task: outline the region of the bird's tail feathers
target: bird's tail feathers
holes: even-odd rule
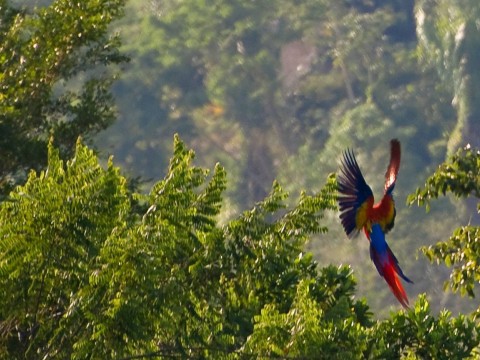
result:
[[[380,275],[384,278],[394,295],[404,308],[409,308],[409,303],[408,298],[400,279],[401,277],[405,282],[413,283],[403,272],[398,263],[398,261],[387,244],[387,251],[380,255],[372,245],[370,247],[370,255]]]
[[[398,275],[400,275],[396,271],[395,266],[391,263],[387,263],[383,270],[384,278],[391,290],[394,295],[404,308],[409,308],[409,300]]]

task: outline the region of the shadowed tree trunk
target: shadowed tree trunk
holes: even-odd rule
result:
[[[457,110],[457,121],[454,129],[449,136],[447,147],[447,154],[453,154],[461,147],[468,145],[480,149],[480,24],[477,20],[480,16],[480,3],[474,0],[460,1],[442,0],[438,1],[428,0],[419,1],[416,13],[417,23],[417,31],[421,47],[428,62],[433,64],[437,67],[440,76],[452,90],[454,96],[453,102]],[[467,210],[471,215],[470,222],[474,224],[480,224],[480,218],[477,208],[478,199],[468,199],[466,202]]]
[[[461,42],[458,44],[460,51],[458,62],[458,84],[455,93],[455,103],[458,113],[456,129],[452,132],[449,140],[448,149],[449,153],[455,152],[458,148],[469,144],[473,147],[480,147],[480,73],[479,69],[480,63],[480,30],[478,21],[472,19],[461,26],[457,32],[456,37]]]
[[[275,171],[272,156],[265,131],[257,127],[247,128],[247,133],[248,131],[246,146],[248,146],[246,153],[246,161],[243,178],[243,184],[241,185],[247,191],[241,192],[247,196],[239,200],[243,208],[251,206],[256,202],[264,198],[270,191],[272,183],[275,177]]]

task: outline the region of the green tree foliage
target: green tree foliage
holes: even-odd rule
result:
[[[431,200],[450,193],[459,198],[473,197],[477,203],[477,209],[480,209],[478,202],[480,195],[480,152],[468,146],[452,155],[427,179],[424,187],[418,190],[408,198],[411,204],[424,205],[429,210]],[[449,267],[453,267],[452,273],[449,282],[445,285],[450,287],[454,292],[459,291],[462,295],[467,294],[474,298],[474,286],[480,282],[480,246],[479,242],[480,236],[480,227],[471,225],[456,228],[448,240],[429,247],[424,247],[423,251],[430,261],[443,262]],[[480,315],[480,308],[477,309]],[[479,214],[471,214],[474,216]]]
[[[413,309],[392,314],[385,320],[374,320],[366,302],[355,298],[355,282],[350,267],[325,266],[320,268],[311,255],[302,251],[305,243],[314,233],[327,237],[324,216],[335,207],[335,180],[330,176],[324,186],[314,197],[303,194],[293,208],[286,208],[287,193],[275,182],[269,195],[252,208],[224,225],[216,223],[226,185],[226,171],[218,164],[212,173],[193,165],[194,154],[176,137],[167,175],[144,196],[128,189],[125,179],[111,161],[103,169],[92,151],[78,141],[71,160],[62,161],[56,148],[50,143],[47,169],[39,173],[32,170],[25,185],[18,186],[0,206],[0,284],[5,293],[0,299],[0,359],[40,359],[51,358],[96,359],[173,358],[231,359],[262,358],[320,359],[367,358],[461,358],[474,355],[480,340],[476,323],[465,315],[454,318],[447,311],[434,318],[425,299],[421,297]]]
[[[125,180],[119,176],[117,169],[110,163],[107,170],[101,168],[92,152],[78,142],[74,157],[65,164],[59,157],[59,151],[49,144],[48,168],[39,174],[31,172],[25,185],[18,187],[2,205],[1,212],[1,283],[6,295],[1,300],[2,335],[1,350],[16,358],[28,358],[59,355],[63,346],[67,352],[76,340],[67,334],[75,334],[87,324],[85,319],[73,324],[69,321],[71,316],[79,316],[75,306],[83,296],[79,291],[87,285],[105,241],[116,227],[121,227],[129,208],[129,200],[126,193]],[[18,214],[15,220],[10,221],[5,219]],[[66,333],[65,326],[70,326]]]
[[[103,171],[92,152],[79,143],[73,158],[65,164],[58,158],[58,152],[50,144],[48,168],[40,174],[32,172],[25,186],[19,187],[3,205],[1,270],[3,286],[10,295],[2,299],[2,349],[14,357],[39,357],[72,354],[76,357],[115,358],[151,349],[184,353],[199,351],[207,346],[212,348],[230,346],[234,349],[248,335],[252,317],[265,303],[277,301],[285,308],[299,278],[315,273],[311,257],[299,258],[300,248],[309,233],[325,231],[319,224],[322,209],[333,207],[332,185],[316,198],[303,196],[298,206],[274,221],[267,218],[284,206],[280,203],[285,195],[277,184],[271,195],[256,207],[224,228],[216,227],[213,216],[218,213],[225,184],[225,171],[218,165],[207,184],[207,171],[190,166],[194,153],[188,150],[177,140],[167,176],[153,187],[149,195],[127,194],[125,180],[110,163]],[[144,203],[145,211],[140,217],[132,208],[132,199]],[[21,213],[16,221],[8,222],[7,217]]]
[[[136,170],[142,171],[139,164],[144,168],[151,168],[152,158],[145,154],[146,149],[165,149],[169,139],[156,134],[174,131],[181,133],[187,139],[202,137],[201,150],[216,160],[220,159],[224,162],[240,164],[242,176],[237,178],[245,192],[235,199],[244,207],[265,196],[269,192],[268,185],[274,180],[274,167],[272,159],[272,146],[278,142],[277,137],[287,136],[289,132],[288,119],[282,115],[284,109],[278,77],[280,47],[292,33],[288,25],[278,14],[281,3],[263,4],[259,3],[214,1],[210,2],[191,0],[179,2],[180,1],[151,1],[154,11],[143,9],[144,16],[141,26],[146,36],[129,48],[139,56],[133,65],[132,76],[134,84],[141,84],[142,88],[134,99],[139,105],[134,115],[143,126],[135,130],[137,137],[127,152],[136,154],[141,159],[131,166]],[[125,82],[118,88],[118,96],[131,98],[131,85]],[[270,128],[276,128],[276,135],[269,132]],[[159,115],[152,119],[152,111]]]
[[[280,313],[274,308],[266,307],[256,319],[255,330],[246,345],[253,357],[267,358],[276,357],[287,359],[364,359],[368,358],[389,359],[434,359],[469,358],[479,353],[475,348],[479,345],[478,326],[474,321],[462,315],[454,319],[448,311],[444,311],[436,319],[430,312],[430,307],[424,296],[420,297],[414,309],[407,312],[392,313],[388,319],[374,322],[368,317],[362,321],[363,311],[358,313],[346,296],[337,300],[333,308],[327,309],[314,297],[305,285],[301,284],[296,300],[288,313]],[[335,270],[336,279],[349,282],[348,277],[342,279],[348,272]],[[324,272],[334,270],[326,268]]]
[[[108,25],[122,14],[124,0],[106,1],[84,1],[56,0],[48,6],[30,11],[26,9],[19,10],[9,5],[8,0],[0,0],[0,179],[0,192],[4,193],[19,181],[23,181],[30,168],[41,169],[46,163],[46,145],[50,135],[54,134],[56,143],[63,153],[72,153],[77,138],[80,134],[87,139],[111,123],[114,119],[113,100],[109,91],[111,76],[106,71],[106,67],[127,60],[118,52],[119,38],[107,34]]]

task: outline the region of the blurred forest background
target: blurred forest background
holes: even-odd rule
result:
[[[353,148],[368,183],[379,198],[383,188],[384,174],[389,157],[389,139],[398,138],[402,144],[402,162],[395,192],[397,207],[396,227],[388,239],[405,272],[416,283],[405,287],[412,301],[421,293],[426,293],[434,311],[447,307],[454,313],[470,311],[475,303],[442,290],[449,273],[446,268],[430,264],[416,249],[446,239],[455,227],[469,223],[479,224],[471,203],[446,198],[435,202],[429,212],[406,204],[407,195],[413,193],[448,155],[468,143],[480,147],[479,127],[480,97],[480,35],[476,23],[480,17],[480,8],[476,1],[418,0],[312,0],[244,1],[222,0],[130,0],[126,5],[125,16],[111,27],[112,33],[119,33],[122,44],[121,51],[131,59],[116,69],[118,77],[112,86],[117,111],[115,122],[91,140],[104,158],[113,153],[116,164],[145,188],[166,174],[173,136],[176,132],[196,153],[196,164],[209,168],[218,161],[227,169],[228,187],[222,219],[226,221],[266,197],[275,178],[290,194],[293,202],[303,190],[312,195],[322,188],[329,173],[337,172],[343,150]],[[308,246],[322,267],[331,264],[351,264],[358,282],[358,296],[364,296],[377,315],[384,316],[398,305],[370,261],[367,241],[361,236],[353,240],[347,239],[340,227],[337,213],[331,213],[328,223],[329,232],[311,239]],[[11,1],[16,5],[43,6],[51,1]]]

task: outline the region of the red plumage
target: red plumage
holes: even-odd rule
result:
[[[409,303],[408,298],[404,289],[396,272],[391,262],[384,267],[383,272],[383,276],[389,287],[394,295],[404,308],[409,308]]]

